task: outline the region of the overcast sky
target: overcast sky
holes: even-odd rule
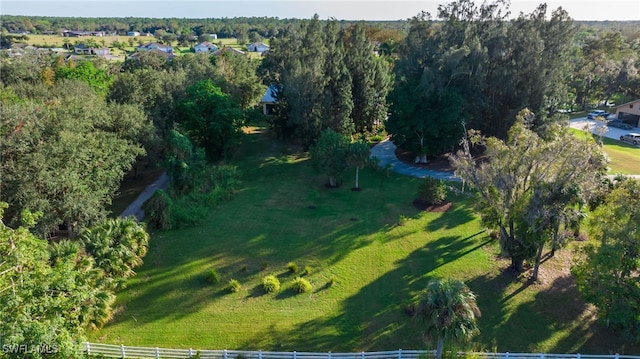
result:
[[[303,0],[287,1],[265,0],[186,0],[85,0],[81,1],[53,0],[0,0],[0,14],[36,16],[106,17],[203,18],[259,17],[298,18],[311,18],[316,12],[321,19],[335,18],[339,20],[393,20],[406,19],[416,15],[423,10],[435,15],[438,4],[451,2],[451,0],[433,1],[396,0],[378,1],[354,0],[343,1],[327,0]],[[640,20],[640,0],[547,0],[549,10],[562,6],[574,20]],[[538,4],[545,1],[519,0],[511,0],[511,11],[514,16],[521,12],[529,13],[535,9]]]

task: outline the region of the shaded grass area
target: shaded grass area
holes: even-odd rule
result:
[[[640,174],[640,148],[631,144],[621,141],[605,137],[602,136],[603,150],[609,158],[610,173],[614,174],[618,173],[625,174]],[[579,138],[587,138],[587,136],[592,136],[597,141],[599,140],[598,136],[593,134],[576,129],[571,129],[572,133]]]
[[[472,199],[462,196],[452,196],[453,208],[445,213],[420,212],[411,205],[420,180],[370,169],[360,172],[362,192],[351,192],[353,173],[345,174],[342,188],[326,189],[324,176],[313,175],[306,156],[295,147],[272,139],[260,128],[252,130],[234,161],[243,172],[244,184],[232,201],[217,207],[203,225],[189,229],[154,233],[145,263],[118,298],[115,320],[100,331],[93,334],[91,340],[120,344],[185,348],[233,349],[291,351],[347,351],[425,348],[421,324],[404,313],[405,305],[423,289],[431,277],[452,277],[465,280],[477,295],[483,315],[480,321],[479,349],[506,351],[605,352],[621,347],[618,341],[589,320],[583,321],[585,307],[574,293],[566,291],[567,283],[559,282],[554,286],[523,285],[518,279],[502,273],[506,263],[496,257],[496,244],[485,233],[470,207]],[[295,294],[287,288],[295,276],[286,269],[289,262],[314,268],[306,278],[315,286],[311,293]],[[263,277],[270,274],[277,276],[283,285],[279,293],[264,294],[260,285]],[[205,275],[213,267],[221,274],[221,284],[206,284]],[[243,288],[237,293],[229,293],[225,287],[230,278],[238,280]],[[402,226],[397,225],[401,215],[408,218]]]

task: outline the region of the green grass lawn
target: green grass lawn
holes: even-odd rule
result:
[[[615,174],[632,174],[636,175],[640,174],[640,148],[631,144],[621,141],[604,137],[602,138],[603,146],[603,150],[609,158],[610,173]],[[592,136],[595,138],[596,136],[584,131],[576,129],[571,129],[572,133],[577,136],[582,138],[586,138],[586,136]]]
[[[234,161],[243,172],[243,187],[231,201],[216,208],[202,225],[188,229],[153,233],[149,252],[138,274],[118,296],[115,320],[90,336],[90,340],[108,343],[157,347],[297,351],[345,351],[411,349],[425,348],[419,324],[404,313],[405,304],[422,289],[431,277],[452,277],[464,280],[477,295],[483,315],[479,322],[482,333],[477,339],[479,349],[516,352],[527,351],[601,353],[639,351],[594,324],[591,311],[580,301],[568,272],[568,250],[543,264],[542,283],[529,286],[523,281],[503,272],[508,263],[497,258],[496,244],[489,239],[470,207],[472,200],[462,195],[449,197],[455,202],[450,211],[443,213],[420,212],[411,204],[420,180],[372,169],[361,172],[361,192],[351,192],[353,174],[349,171],[339,189],[325,189],[325,177],[312,174],[307,156],[294,147],[274,140],[259,129],[249,134]],[[286,271],[288,261],[313,268],[308,278],[315,287],[311,293],[294,295],[286,286],[295,276]],[[277,275],[284,286],[279,293],[263,294],[260,287],[261,278],[269,274]],[[222,283],[215,285],[205,283],[205,274],[213,267],[222,275]],[[226,281],[233,278],[242,284],[241,292],[229,293],[225,288]],[[402,227],[397,224],[401,216],[409,218]]]

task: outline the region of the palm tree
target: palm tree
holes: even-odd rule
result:
[[[347,162],[352,166],[356,167],[355,190],[359,190],[359,170],[365,166],[370,160],[370,148],[368,144],[363,141],[359,141],[350,144],[347,155]]]
[[[429,282],[415,314],[426,324],[425,336],[432,338],[437,338],[437,348],[436,353],[437,359],[441,359],[445,340],[468,340],[479,332],[476,321],[481,314],[476,302],[476,297],[462,281],[451,279],[437,279]]]
[[[114,289],[121,287],[124,281],[135,274],[133,269],[139,266],[143,263],[142,259],[146,253],[148,248],[149,236],[143,225],[137,223],[133,217],[110,219],[99,225],[86,230],[81,235],[81,239],[85,247],[85,251],[95,259],[96,266],[104,270],[106,277],[114,281],[113,285]]]

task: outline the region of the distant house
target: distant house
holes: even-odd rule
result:
[[[173,49],[171,46],[167,45],[160,44],[155,42],[151,42],[138,46],[137,49],[139,51],[145,51],[158,50],[167,53],[173,53]]]
[[[226,46],[228,47],[224,47],[213,52],[212,54],[217,56],[225,54],[231,54],[244,56],[247,54],[246,53],[240,50],[230,47]]]
[[[75,54],[84,55],[90,55],[92,49],[88,47],[84,44],[79,44],[75,46],[74,47],[74,52]]]
[[[74,47],[74,53],[80,55],[97,55],[101,56],[110,55],[110,49],[106,47],[98,48],[88,47],[84,44],[79,44],[75,46]]]
[[[101,56],[105,56],[110,55],[110,49],[106,47],[101,47],[103,48],[93,48],[93,54],[96,55]]]
[[[62,30],[62,35],[65,37],[78,37],[91,36],[92,34],[92,32],[86,31],[80,31],[66,30]]]
[[[210,38],[210,39],[214,40],[218,38],[217,35],[218,34],[212,33],[214,34],[209,34]]]
[[[262,97],[260,101],[263,110],[263,114],[268,116],[274,114],[275,105],[277,101],[276,100],[276,96],[277,90],[275,86],[271,85],[267,89]]]
[[[218,50],[218,48],[216,45],[209,42],[203,42],[194,46],[194,49],[196,53],[211,52]]]
[[[626,123],[635,127],[640,128],[640,99],[638,99],[615,107],[616,111],[616,118],[621,120]]]
[[[255,42],[247,46],[248,51],[253,52],[264,53],[262,52],[268,51],[270,47],[267,45],[261,42]]]
[[[128,31],[127,34],[127,36],[140,36],[140,32],[136,31]]]

